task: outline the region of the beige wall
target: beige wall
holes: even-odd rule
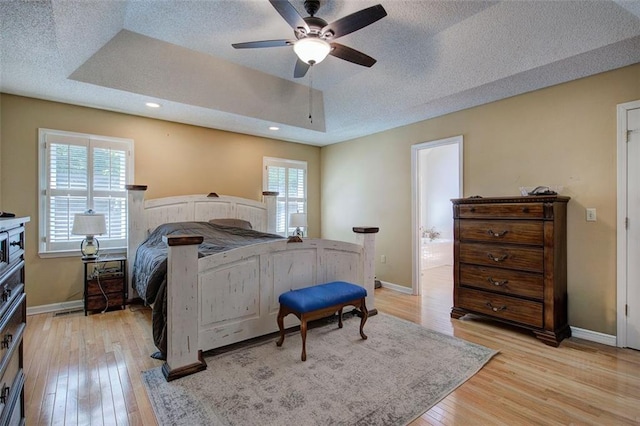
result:
[[[464,195],[499,196],[519,195],[519,186],[563,185],[562,194],[570,196],[568,219],[568,296],[570,325],[609,334],[616,334],[616,105],[640,99],[640,64],[541,90],[332,146],[322,148],[322,228],[324,238],[351,239],[350,227],[354,225],[375,225],[381,228],[377,242],[376,275],[382,280],[410,287],[412,279],[410,145],[457,135],[464,135]],[[598,222],[585,221],[585,207],[597,207]],[[386,264],[379,263],[381,253],[387,256]]]
[[[82,266],[79,257],[47,259],[41,259],[37,254],[38,212],[37,184],[38,174],[38,127],[134,139],[135,158],[135,184],[148,184],[147,199],[173,195],[215,192],[255,199],[261,199],[263,156],[280,157],[308,162],[308,199],[310,236],[319,236],[320,180],[320,148],[157,120],[17,96],[2,94],[0,100],[3,109],[0,118],[1,161],[0,174],[2,181],[0,206],[4,209],[32,219],[27,228],[27,270],[26,288],[29,307],[82,299]]]

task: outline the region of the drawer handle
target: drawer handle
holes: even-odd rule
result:
[[[493,236],[494,237],[502,237],[508,233],[508,230],[506,230],[499,232],[494,232],[494,231],[490,229],[486,231],[488,234]]]
[[[0,394],[0,403],[5,404],[6,404],[8,395],[9,395],[9,390],[10,390],[9,386],[4,385]]]
[[[0,348],[9,348],[9,346],[12,341],[12,334],[7,334],[2,341],[1,343],[0,341]]]
[[[503,311],[507,309],[507,306],[505,305],[498,307],[493,306],[490,302],[487,302],[486,305],[489,308],[494,312],[498,312]]]
[[[505,286],[508,282],[508,280],[497,281],[492,278],[493,277],[488,277],[487,279],[492,285],[497,286]]]
[[[472,213],[476,211],[476,208],[475,207],[471,207],[470,209],[470,213],[471,211]]]
[[[508,258],[508,255],[506,254],[499,257],[494,256],[490,253],[487,253],[488,258],[489,258],[495,262],[502,262]]]
[[[11,289],[5,289],[2,294],[2,301],[8,301],[8,300],[11,295]]]
[[[523,207],[522,210],[523,213],[529,213],[529,208],[527,207]]]
[[[11,241],[10,244],[10,246],[21,246],[21,242],[19,241]]]

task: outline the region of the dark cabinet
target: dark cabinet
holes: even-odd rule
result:
[[[567,285],[566,210],[569,197],[555,196],[525,196],[527,197],[471,198],[453,200],[454,228],[454,305],[451,312],[452,318],[459,318],[470,313],[501,321],[531,330],[544,343],[557,347],[565,337],[571,336],[567,318]]]

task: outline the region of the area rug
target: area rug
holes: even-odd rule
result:
[[[307,361],[301,362],[301,338],[298,332],[288,333],[282,347],[277,347],[274,339],[205,359],[208,366],[205,371],[167,383],[159,367],[143,372],[142,376],[159,425],[405,425],[420,416],[480,370],[497,352],[479,345],[439,333],[389,315],[379,314],[369,318],[365,326],[366,340],[359,338],[359,318],[346,319],[341,330],[335,323],[308,330],[307,339]]]

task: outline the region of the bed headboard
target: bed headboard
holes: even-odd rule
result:
[[[214,193],[206,194],[177,196],[147,200],[143,199],[147,185],[127,185],[128,197],[127,213],[128,239],[127,256],[129,260],[129,271],[132,271],[134,256],[138,246],[142,243],[149,233],[161,224],[188,221],[208,221],[212,219],[231,218],[249,221],[254,229],[258,231],[275,233],[276,225],[276,202],[277,192],[263,192],[263,202],[232,196],[225,196]]]

